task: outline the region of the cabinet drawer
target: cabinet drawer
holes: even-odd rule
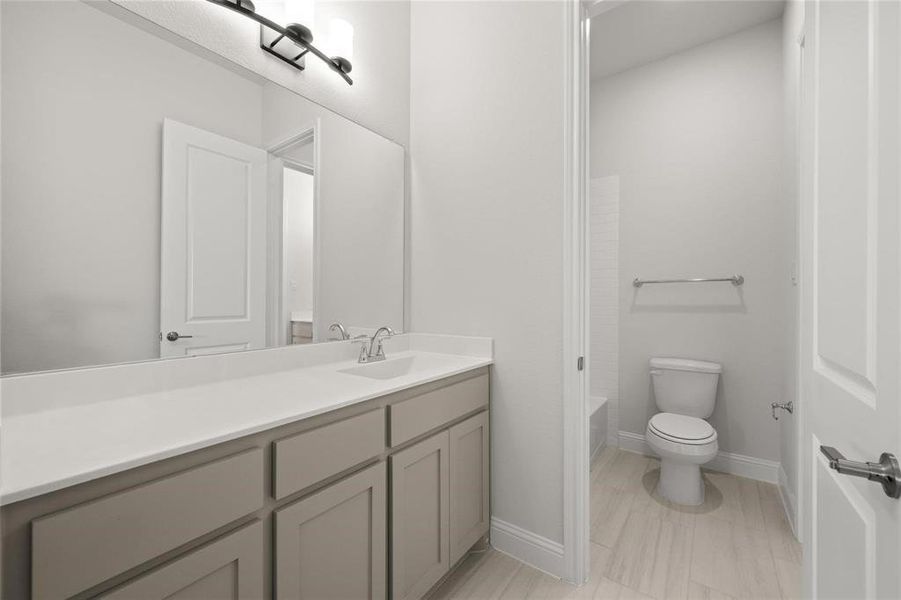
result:
[[[274,464],[273,497],[280,499],[377,456],[385,450],[385,422],[384,409],[379,409],[273,442],[273,460]]]
[[[32,521],[32,589],[34,597],[50,600],[74,595],[261,508],[264,502],[263,451],[254,449],[65,510]]]
[[[264,550],[262,521],[255,522],[188,553],[99,597],[104,600],[188,600],[211,599],[258,600],[264,596]]]
[[[391,446],[396,446],[465,415],[488,405],[489,397],[488,375],[484,374],[416,397],[390,406],[391,424]]]

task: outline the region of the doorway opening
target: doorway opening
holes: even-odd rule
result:
[[[589,418],[591,455],[588,538],[591,557],[589,584],[654,597],[713,595],[788,598],[800,594],[801,547],[792,528],[797,514],[789,495],[799,492],[798,421],[786,412],[774,421],[770,404],[797,401],[797,284],[792,275],[797,256],[797,195],[791,185],[786,142],[790,137],[789,67],[797,63],[797,20],[783,2],[662,1],[597,2],[591,9],[587,187],[589,236]],[[763,569],[761,577],[746,581],[743,574]],[[742,553],[747,546],[761,549],[754,557]],[[684,394],[687,379],[697,386]]]
[[[284,238],[285,276],[282,283],[286,314],[282,326],[288,328],[286,335],[292,344],[305,344],[313,342],[314,252],[314,225],[315,221],[314,200],[314,173],[312,169],[292,163],[285,165],[282,176],[283,184]]]
[[[316,127],[311,127],[270,148],[270,185],[273,201],[270,207],[270,227],[272,242],[270,246],[270,279],[279,284],[271,286],[269,313],[269,333],[276,345],[317,343],[317,317],[319,264],[318,259],[318,215],[317,144]]]

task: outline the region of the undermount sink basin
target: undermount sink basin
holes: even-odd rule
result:
[[[393,359],[389,359],[379,362],[364,364],[358,366],[345,369],[338,371],[341,373],[382,380],[398,377],[409,374],[416,370],[417,362],[415,356],[409,356]]]

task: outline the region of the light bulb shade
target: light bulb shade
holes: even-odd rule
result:
[[[315,4],[314,0],[283,0],[284,5],[285,17],[286,22],[293,23],[300,23],[310,27],[314,26],[315,20]]]
[[[354,28],[348,21],[338,18],[333,18],[329,20],[323,51],[329,56],[334,57],[341,57],[349,62],[353,57],[353,46]]]
[[[315,21],[315,13],[313,0],[255,0],[257,7],[255,12],[278,24],[283,26],[289,23],[299,23],[311,28]]]
[[[279,0],[255,0],[256,9],[255,12],[259,15],[276,23],[280,24],[284,24],[284,8],[283,1]]]

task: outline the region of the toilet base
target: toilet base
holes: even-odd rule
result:
[[[660,495],[668,500],[677,504],[693,506],[701,505],[704,501],[705,491],[700,466],[696,464],[675,461],[661,458],[660,475],[657,490]]]

